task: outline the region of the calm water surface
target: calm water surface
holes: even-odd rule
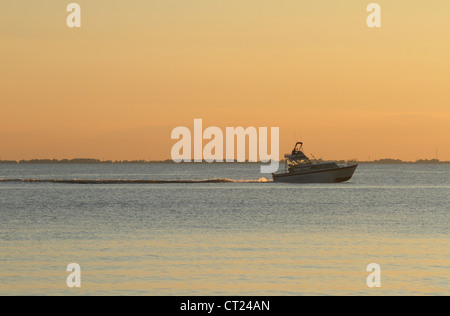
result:
[[[70,165],[0,165],[0,179],[142,179],[149,180],[225,178],[237,180],[257,180],[252,182],[153,184],[75,184],[0,182],[0,295],[324,295],[450,295],[450,165],[360,165],[351,181],[341,184],[281,184],[257,181],[261,176],[258,165],[216,164]],[[82,288],[69,290],[66,285],[66,266],[73,262],[80,264],[82,272]],[[382,271],[381,289],[373,289],[366,287],[367,265],[373,262],[380,264]]]

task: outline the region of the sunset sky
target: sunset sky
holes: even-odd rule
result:
[[[172,145],[171,130],[178,126],[193,127],[193,119],[202,118],[204,126],[280,127],[280,154],[289,151],[297,139],[304,141],[306,153],[326,159],[367,159],[394,158],[410,160],[435,158],[437,148],[439,160],[450,160],[450,0],[420,0],[376,1],[382,8],[382,28],[368,28],[366,6],[373,1],[350,0],[305,1],[301,0],[134,0],[122,1],[100,0],[78,0],[82,10],[82,28],[68,29],[66,6],[73,1],[50,0],[6,0],[0,2],[0,159],[62,158],[137,159],[169,159]]]

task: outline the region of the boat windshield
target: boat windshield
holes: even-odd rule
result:
[[[294,155],[290,155],[286,157],[287,159],[286,161],[288,165],[296,166],[297,165],[304,165],[311,164],[311,162],[307,156],[306,156],[301,152]]]

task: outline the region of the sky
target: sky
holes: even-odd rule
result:
[[[419,0],[376,1],[381,5],[381,28],[369,28],[366,23],[368,1],[356,0],[277,0],[133,0],[123,1],[101,0],[92,1],[80,0],[82,25],[79,29],[68,28],[66,6],[72,1],[52,0],[31,1],[19,0],[0,1],[0,159],[65,158],[91,158],[121,160],[154,160],[169,159],[172,146],[171,131],[179,126],[193,127],[194,118],[202,118],[204,127],[280,127],[280,154],[291,150],[296,141],[304,141],[306,153],[325,159],[370,159],[395,158],[411,161],[436,158],[450,161],[450,0]]]

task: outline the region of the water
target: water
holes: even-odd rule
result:
[[[360,165],[350,182],[339,184],[280,184],[262,180],[258,165],[220,164],[64,165],[45,165],[0,165],[0,179],[115,180],[183,180],[230,179],[224,182],[162,183],[112,183],[97,181],[88,183],[0,182],[0,295],[361,295],[450,295],[450,247],[449,239],[450,165]],[[82,288],[70,290],[66,284],[66,266],[73,261],[81,266]],[[381,265],[381,288],[370,288],[366,285],[367,265],[373,262]]]

